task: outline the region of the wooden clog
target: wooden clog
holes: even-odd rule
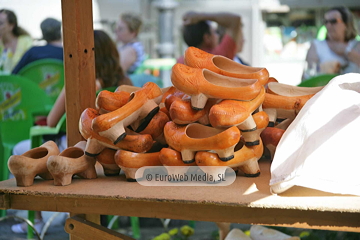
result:
[[[152,137],[148,134],[138,134],[126,129],[126,133],[124,138],[120,141],[115,144],[109,139],[100,135],[91,128],[91,124],[94,119],[100,115],[97,110],[90,108],[86,108],[82,113],[80,117],[79,124],[79,130],[81,134],[87,141],[87,145],[85,150],[86,154],[93,157],[98,155],[101,151],[107,147],[113,149],[123,149],[132,151],[137,152],[143,152],[148,151],[152,147],[153,141]]]
[[[272,83],[268,83],[267,93],[283,96],[293,97],[295,96],[299,96],[310,95],[315,94],[324,88],[324,86],[314,87],[302,87],[285,84],[274,82],[270,82]]]
[[[230,59],[220,55],[214,55],[206,52],[200,49],[193,47],[188,47],[185,53],[184,60],[185,64],[191,67],[200,68],[205,68],[211,71],[222,75],[239,78],[248,79],[257,79],[264,86],[267,82],[269,77],[269,73],[266,68],[251,67],[236,62]]]
[[[172,70],[171,81],[176,88],[191,96],[191,103],[193,108],[197,110],[203,109],[208,98],[241,100],[251,100],[258,96],[262,86],[257,79],[243,79],[225,76],[211,71],[207,69],[194,68],[178,63],[173,66]]]
[[[236,145],[235,150],[234,158],[228,161],[224,161],[215,154],[210,152],[201,151],[196,153],[195,159],[198,166],[226,166],[230,167],[234,169],[239,169],[248,177],[255,177],[260,175],[260,169],[258,165],[258,161],[261,157],[263,153],[263,144],[261,140],[259,145],[247,147],[243,142],[240,142]]]
[[[138,169],[142,167],[149,166],[160,166],[162,165],[159,159],[159,156],[160,152],[146,153],[136,153],[124,150],[118,150],[115,155],[115,161],[118,166],[124,171],[127,181],[136,181],[135,174]]]
[[[257,145],[260,143],[260,135],[264,129],[268,126],[269,120],[269,118],[265,111],[260,111],[252,115],[252,117],[256,125],[256,129],[250,130],[241,130],[241,129],[239,125],[238,127],[241,131],[242,137],[244,139],[245,143],[246,146],[250,146]]]
[[[217,128],[221,128],[242,125],[238,127],[245,131],[250,131],[256,128],[256,124],[253,119],[252,114],[263,102],[265,98],[265,89],[266,88],[262,87],[260,92],[256,98],[250,101],[242,101],[228,100],[224,100],[219,103],[212,106],[209,113],[209,119],[212,126]]]
[[[180,152],[170,148],[162,148],[160,152],[159,158],[162,165],[166,168],[169,175],[174,174],[185,174],[190,166],[196,166],[196,165],[195,161],[190,163],[187,163],[182,160],[181,154]],[[172,168],[174,167],[182,167],[180,168]]]
[[[130,85],[121,85],[119,86],[118,86],[114,92],[118,92],[123,91],[130,93],[137,91],[141,89],[141,87],[138,87]]]
[[[53,178],[47,168],[47,161],[50,156],[59,154],[59,150],[55,142],[51,141],[47,141],[39,147],[30,150],[26,152],[21,155],[12,155],[8,160],[8,167],[10,171],[15,177],[17,186],[21,186],[25,187],[33,185],[34,179],[37,175],[44,179],[49,180]]]
[[[104,114],[100,115],[93,119],[92,124],[92,129],[100,135],[109,139],[115,144],[122,140],[126,135],[125,128],[139,119],[145,119],[139,129],[134,130],[138,132],[144,129],[150,121],[153,116],[158,112],[159,108],[158,104],[160,102],[162,93],[160,88],[154,83],[148,81],[142,88],[135,92],[131,93],[129,100],[124,106],[114,111]]]
[[[54,155],[50,156],[47,162],[47,167],[54,179],[54,186],[63,186],[71,184],[73,175],[77,175],[78,176],[85,179],[92,179],[97,178],[97,174],[95,168],[96,159],[91,157],[87,156],[84,151],[86,145],[86,141],[81,141],[74,146],[67,148],[58,155]]]
[[[178,125],[171,121],[169,121],[164,128],[164,133],[166,141],[171,148],[181,152],[182,158],[185,163],[190,163],[195,161],[195,153],[198,151],[202,151],[211,150],[216,152],[222,160],[226,161],[234,157],[234,148],[240,139],[240,131],[236,126],[225,129],[218,129],[197,123],[192,123],[185,126]]]
[[[112,149],[108,148],[105,148],[100,154],[96,156],[96,160],[102,165],[105,177],[106,176],[115,176],[119,175],[121,169],[119,167],[116,163],[115,160],[115,154],[117,150]]]
[[[141,134],[150,134],[154,141],[160,142],[160,143],[165,145],[166,143],[163,132],[165,124],[170,120],[167,114],[162,111],[159,111],[151,120],[147,126],[143,131],[139,132]]]
[[[269,151],[270,155],[270,159],[273,159],[276,149],[277,146],[279,142],[285,131],[286,130],[274,127],[267,127],[262,131],[261,135],[260,135],[264,145]]]
[[[117,110],[119,108],[123,106],[128,102],[131,94],[125,91],[110,92],[112,91],[103,90],[98,94],[96,98],[95,105],[98,110],[100,114],[106,113]]]

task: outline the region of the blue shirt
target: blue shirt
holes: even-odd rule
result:
[[[12,72],[13,74],[17,74],[22,68],[28,64],[37,60],[48,58],[63,60],[63,48],[49,44],[48,44],[44,46],[35,46],[31,48],[26,52],[13,70]]]

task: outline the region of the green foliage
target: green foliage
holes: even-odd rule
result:
[[[153,240],[185,240],[187,239],[194,234],[194,229],[191,227],[187,225],[185,225],[180,228],[180,232],[178,228],[174,228],[170,230],[166,233],[163,233],[159,235],[152,239]]]

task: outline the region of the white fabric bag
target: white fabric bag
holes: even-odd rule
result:
[[[352,73],[338,76],[331,80],[326,86],[307,102],[298,115],[287,129],[277,147],[271,167],[271,173],[270,188],[273,193],[281,193],[295,185],[338,194],[345,194],[360,195],[360,78],[360,74]]]

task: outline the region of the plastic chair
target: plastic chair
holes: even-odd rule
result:
[[[311,87],[324,86],[332,79],[338,75],[336,74],[323,74],[305,80],[299,84],[298,85],[298,86],[303,87]]]
[[[52,100],[34,83],[23,77],[15,75],[1,75],[0,78],[0,164],[1,168],[0,175],[0,181],[8,179],[9,173],[7,165],[7,161],[11,154],[13,147],[19,142],[29,138],[30,129],[35,123],[36,116],[48,114],[52,107]],[[0,216],[5,216],[5,211],[0,209]]]
[[[28,64],[19,71],[18,75],[20,75],[28,78],[35,82],[42,89],[51,97],[54,102],[61,91],[64,85],[64,70],[63,61],[56,59],[41,59]]]

